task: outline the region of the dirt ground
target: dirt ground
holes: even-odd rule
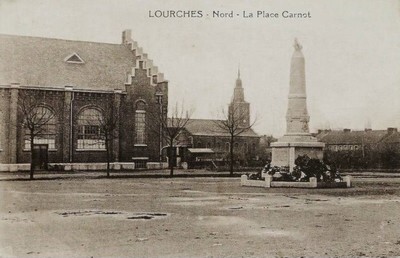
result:
[[[400,256],[400,178],[356,178],[353,189],[269,189],[241,187],[239,178],[182,178],[166,179],[146,178],[102,179],[67,179],[24,181],[0,181],[0,257],[245,257],[292,256]]]

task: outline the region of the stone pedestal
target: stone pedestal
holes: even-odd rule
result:
[[[321,142],[279,142],[279,141],[271,144],[272,150],[272,165],[277,166],[288,166],[291,172],[295,165],[294,163],[296,158],[301,155],[306,155],[311,158],[315,158],[322,159],[323,157],[323,149],[325,144]]]

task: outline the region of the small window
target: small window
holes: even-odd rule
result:
[[[246,141],[244,144],[244,152],[247,153],[248,153],[249,149],[248,148],[248,144]]]
[[[64,61],[68,63],[82,64],[85,63],[81,57],[76,53],[74,53],[70,55],[65,58]]]
[[[228,153],[230,150],[230,144],[231,143],[227,142],[225,144],[225,149]]]

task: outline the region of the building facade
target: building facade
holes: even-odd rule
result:
[[[106,144],[103,122],[112,117],[115,124],[112,130],[112,137],[108,148],[112,155],[112,162],[128,162],[145,163],[149,161],[159,161],[162,143],[161,138],[154,132],[147,130],[147,125],[158,121],[151,121],[149,113],[167,116],[168,94],[168,84],[163,75],[138,45],[131,37],[131,31],[123,31],[121,44],[98,43],[22,36],[0,35],[0,164],[11,164],[30,163],[31,157],[30,135],[26,118],[30,116],[45,122],[35,134],[34,145],[45,145],[47,162],[65,164],[106,162]]]

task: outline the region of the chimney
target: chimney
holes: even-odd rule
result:
[[[133,41],[132,40],[131,34],[132,34],[131,30],[127,29],[126,31],[125,29],[122,33],[122,44],[126,45],[127,44]]]
[[[389,127],[388,129],[387,127],[387,132],[388,134],[392,134],[397,132],[397,128],[395,128]]]
[[[351,129],[347,129],[347,128],[342,131],[346,133],[351,132]]]

